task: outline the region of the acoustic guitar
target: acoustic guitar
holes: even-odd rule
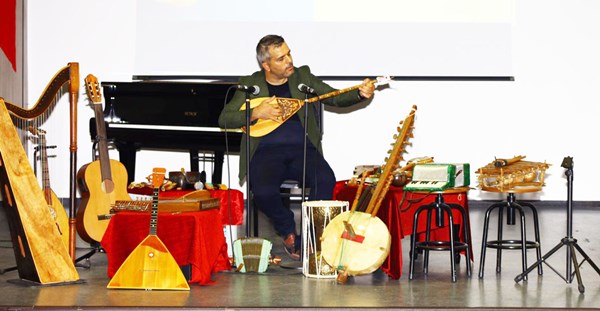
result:
[[[45,200],[48,205],[49,211],[56,224],[56,227],[67,250],[69,249],[69,218],[63,205],[55,193],[51,188],[50,183],[49,170],[46,139],[46,133],[43,129],[31,127],[29,127],[29,131],[34,135],[38,137],[38,147],[40,151],[40,164],[42,172],[42,188]]]
[[[94,109],[97,132],[99,159],[80,168],[77,174],[77,178],[81,194],[81,202],[76,214],[77,230],[81,238],[88,242],[100,242],[107,228],[109,220],[104,216],[109,214],[112,204],[118,200],[131,200],[127,190],[127,182],[128,178],[126,169],[123,164],[118,161],[109,158],[105,124],[102,108],[102,96],[97,78],[90,74],[85,79],[87,93]]]
[[[273,131],[286,121],[301,109],[305,102],[304,100],[292,98],[276,98],[277,103],[281,108],[284,113],[277,121],[272,120],[258,119],[254,124],[250,126],[250,136],[255,137],[261,137]],[[306,101],[309,103],[313,103],[358,89],[362,84],[361,84],[310,98]],[[388,83],[392,78],[388,76],[382,76],[370,81],[376,85],[382,85]],[[254,108],[262,103],[268,97],[258,97],[250,100],[250,109]],[[241,105],[240,111],[246,110],[246,105]],[[240,129],[245,132],[246,132],[245,126]]]
[[[378,181],[374,189],[368,192],[369,200],[365,208],[359,201],[362,196],[358,193],[350,211],[339,214],[326,226],[321,237],[322,255],[326,262],[338,270],[338,283],[345,283],[348,276],[358,275],[370,273],[379,268],[388,255],[391,242],[391,237],[386,224],[376,216],[379,210],[382,201],[385,196],[394,177],[394,173],[398,168],[407,144],[412,134],[416,106],[413,106],[412,111],[401,123],[402,126],[398,128],[398,134],[394,135],[395,141],[393,147],[385,161]],[[363,177],[363,185],[366,174]]]
[[[163,290],[190,290],[189,285],[175,259],[161,240],[157,235],[158,217],[159,192],[160,188],[163,183],[166,169],[162,168],[154,168],[151,176],[151,180],[153,187],[153,193],[152,210],[150,220],[150,230],[149,234],[130,254],[122,264],[108,284],[107,288],[138,289],[152,290],[156,289]]]

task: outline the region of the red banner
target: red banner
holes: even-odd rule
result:
[[[12,65],[14,71],[16,72],[17,68],[16,67],[16,0],[0,0],[0,50],[2,50]]]

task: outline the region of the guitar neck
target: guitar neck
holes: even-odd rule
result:
[[[103,181],[112,181],[112,178],[110,166],[107,141],[106,131],[103,113],[101,103],[93,103],[94,109],[96,126],[97,130],[98,152],[100,164],[101,172],[101,176]]]
[[[338,90],[315,97],[308,99],[308,102],[311,103],[317,102],[322,100],[325,99],[340,95],[351,91],[356,90],[362,85],[362,83],[357,85],[350,87]],[[376,80],[370,80],[370,82],[376,82]]]
[[[42,186],[44,194],[45,199],[48,205],[52,205],[52,197],[50,183],[48,163],[45,135],[41,134],[39,135],[40,143],[39,141],[40,155],[40,162],[42,173]]]

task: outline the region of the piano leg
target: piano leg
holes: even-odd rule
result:
[[[190,171],[197,172],[199,172],[199,160],[198,156],[199,150],[197,149],[191,149],[189,150],[190,156]]]
[[[213,183],[217,184],[221,184],[222,182],[222,170],[224,162],[224,153],[220,151],[215,151],[214,154],[214,169],[213,173],[212,178]]]
[[[119,152],[120,161],[125,167],[127,171],[128,177],[128,185],[133,182],[135,177],[136,157],[137,148],[135,144],[129,143],[117,143],[116,146]]]
[[[128,176],[128,184],[134,181],[135,176],[136,158],[136,154],[139,148],[134,143],[117,143],[116,146],[119,152],[120,161],[126,168]],[[214,167],[211,181],[214,184],[220,184],[222,180],[222,169],[224,162],[224,153],[221,151],[214,151]],[[199,166],[198,149],[189,149],[190,159],[190,171],[199,172]]]
[[[222,169],[224,161],[224,153],[221,151],[213,151],[214,155],[212,159],[214,164],[213,172],[212,176],[211,183],[216,184],[221,184],[222,178]],[[211,159],[207,157],[203,157],[202,159],[198,156],[199,152],[197,149],[190,149],[190,167],[191,171],[199,171],[199,160],[206,161]]]

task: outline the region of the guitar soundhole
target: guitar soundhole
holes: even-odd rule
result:
[[[108,179],[107,179],[102,182],[102,186],[104,193],[112,193],[114,189],[114,183],[112,180]]]

